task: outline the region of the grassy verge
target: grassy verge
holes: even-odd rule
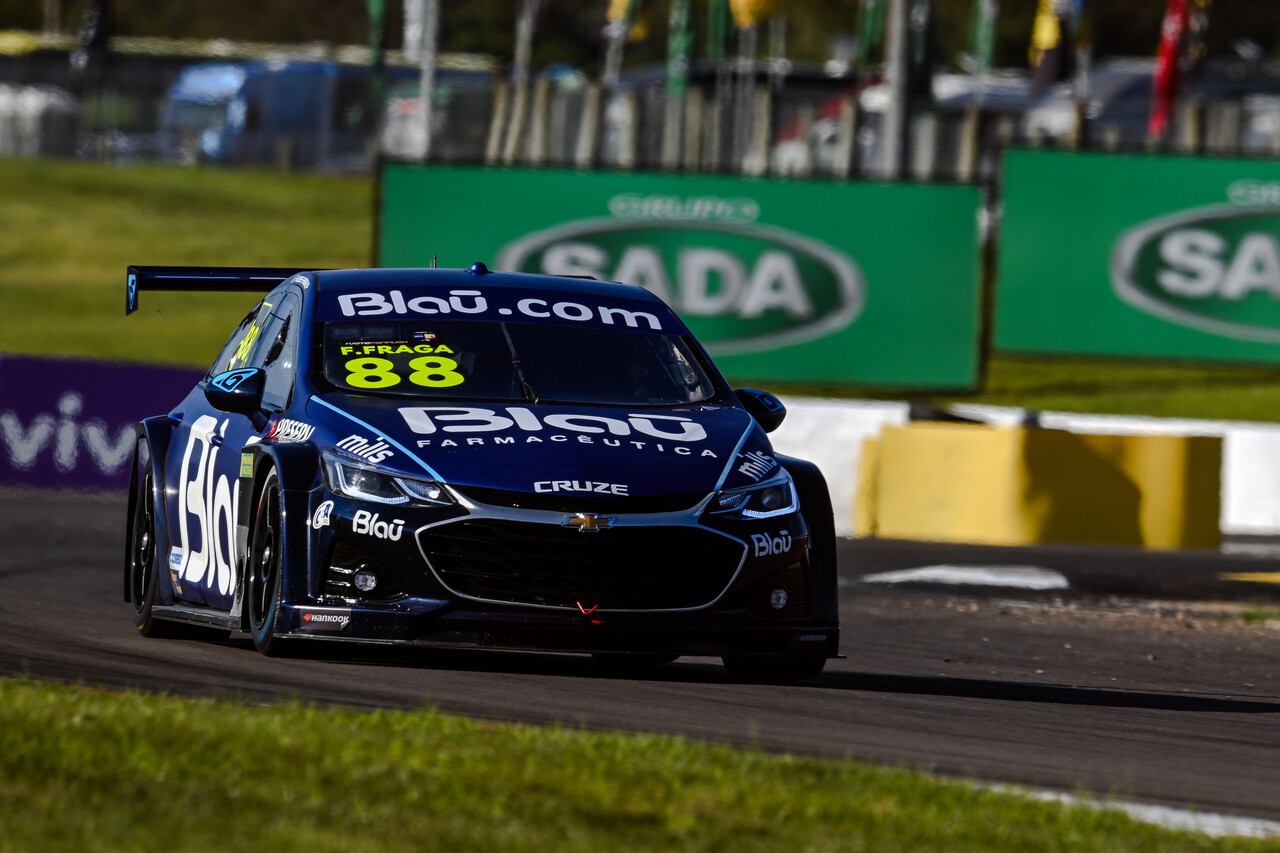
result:
[[[621,735],[478,722],[428,711],[369,713],[291,705],[262,707],[0,680],[0,851],[154,851],[266,849],[283,851],[488,850],[569,850],[1166,851],[1266,849],[1262,843],[1168,832],[1108,811],[1063,807],[936,780],[914,772],[732,749],[675,738]]]
[[[258,298],[247,294],[143,294],[139,314],[124,318],[125,269],[130,264],[218,265],[331,267],[369,265],[371,249],[371,186],[368,179],[246,171],[216,171],[145,165],[121,168],[75,162],[0,160],[0,286],[4,294],[4,310],[0,314],[0,350],[30,354],[87,356],[123,360],[207,366],[233,327]]]
[[[371,183],[367,177],[335,177],[145,165],[123,168],[81,163],[0,159],[0,287],[5,297],[0,315],[0,350],[19,353],[82,356],[206,367],[234,324],[255,301],[248,295],[144,294],[140,313],[126,320],[123,314],[124,268],[129,264],[189,264],[335,267],[367,265],[372,260]],[[995,356],[990,363],[986,390],[975,396],[932,396],[933,403],[978,402],[1052,410],[1202,418],[1280,421],[1280,368],[1146,364]],[[880,390],[805,387],[775,389],[784,392],[891,399],[899,395]]]
[[[910,394],[820,386],[774,387],[775,392],[819,396],[922,400],[943,407],[957,403],[976,403],[1051,411],[1222,420],[1280,421],[1280,367],[1117,362],[1091,359],[993,355],[989,363],[985,387],[977,394]]]
[[[1238,616],[1243,622],[1280,628],[1280,606],[1266,603],[1256,603],[1243,607]]]

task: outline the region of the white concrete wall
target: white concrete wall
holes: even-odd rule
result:
[[[1166,434],[1222,436],[1224,443],[1221,489],[1221,530],[1228,534],[1280,535],[1280,424],[1041,412],[1038,419],[1044,427],[1093,434]],[[909,419],[907,403],[782,397],[789,411],[785,422],[771,437],[778,452],[814,461],[823,471],[831,492],[838,536],[853,536],[852,518],[862,440],[877,434],[885,424],[903,424]],[[995,424],[1018,424],[1026,415],[1023,409],[960,404],[951,410],[957,414]]]
[[[770,437],[777,452],[813,461],[821,469],[827,481],[832,500],[837,535],[847,537],[853,536],[852,514],[863,439],[878,435],[884,424],[904,424],[908,419],[907,403],[782,397],[788,413],[784,423]]]

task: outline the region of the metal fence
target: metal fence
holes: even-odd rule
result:
[[[442,161],[830,178],[885,178],[880,124],[885,111],[885,92],[875,79],[835,78],[804,69],[760,63],[746,67],[694,68],[686,91],[671,99],[661,68],[632,70],[610,92],[570,69],[554,69],[521,86],[505,81],[492,58],[445,54],[432,101],[430,160]],[[1180,104],[1167,136],[1157,144],[1146,138],[1151,64],[1131,62],[1102,67],[1095,76],[1096,97],[1077,98],[1069,87],[1037,98],[1028,93],[1025,75],[995,75],[981,82],[968,75],[940,75],[934,81],[935,99],[911,110],[902,158],[904,179],[966,183],[995,181],[1004,147],[1023,146],[1280,157],[1280,75],[1226,70],[1191,92]],[[225,132],[226,116],[200,131],[179,131],[165,124],[167,94],[183,70],[200,61],[314,61],[363,68],[369,57],[365,48],[114,39],[111,52],[76,71],[74,39],[0,32],[0,155],[73,157],[123,162],[142,160],[190,162],[211,157],[199,133]],[[388,83],[374,112],[364,109],[370,85],[336,87],[315,126],[295,121],[288,128],[244,125],[233,147],[223,147],[220,163],[338,171],[367,170],[377,151],[393,159],[414,160],[423,146],[416,78],[402,56],[390,55],[391,65],[402,72]]]

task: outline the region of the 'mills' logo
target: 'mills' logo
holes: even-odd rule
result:
[[[580,513],[566,519],[562,524],[567,527],[576,527],[581,532],[594,532],[609,528],[614,520],[610,517],[602,517],[592,513]]]

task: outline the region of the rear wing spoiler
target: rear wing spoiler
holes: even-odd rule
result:
[[[138,293],[143,290],[165,291],[268,292],[284,281],[301,272],[313,271],[309,269],[261,267],[130,266],[127,269],[126,316],[138,309]]]

